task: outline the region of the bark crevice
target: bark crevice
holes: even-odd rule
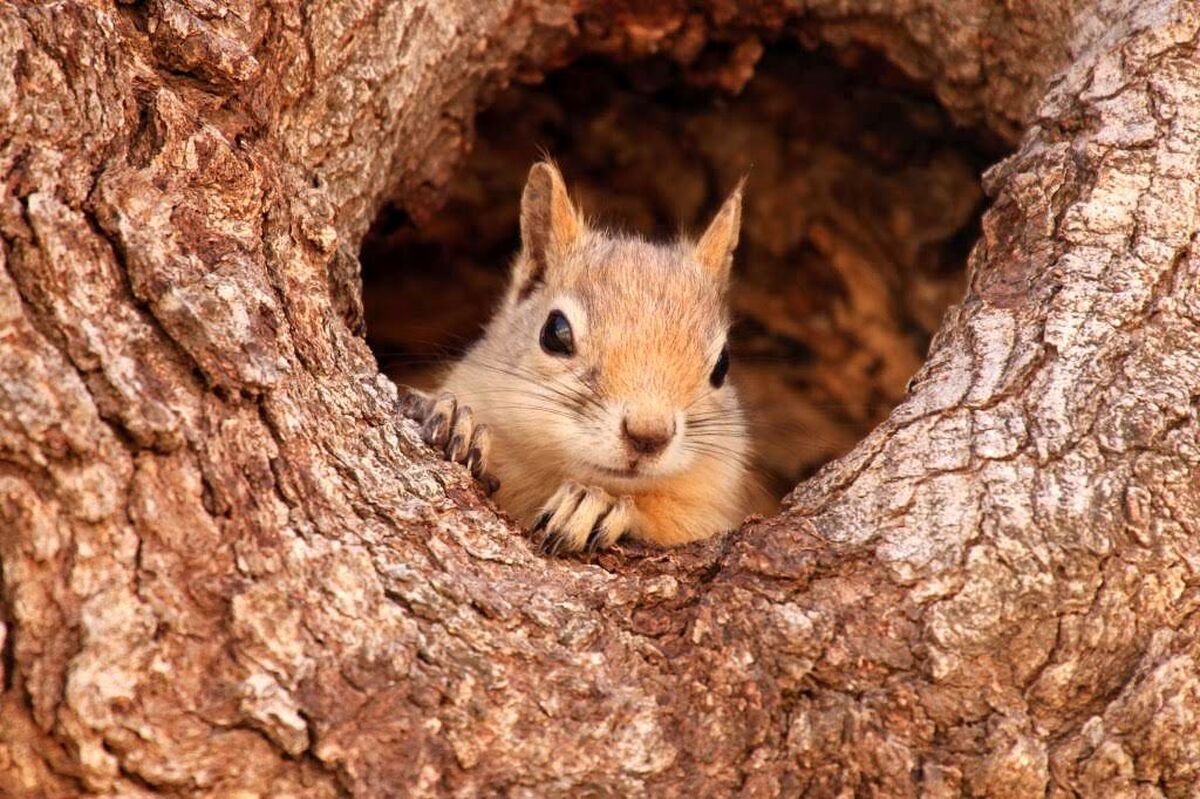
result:
[[[885,12],[863,2],[635,10],[540,0],[493,6],[380,2],[361,6],[233,3],[223,16],[197,0],[158,0],[133,7],[76,2],[0,6],[0,93],[0,591],[5,652],[0,794],[250,792],[304,796],[541,793],[828,795],[852,790],[891,795],[1131,795],[1153,784],[1163,796],[1187,796],[1200,780],[1199,495],[1200,264],[1194,251],[1200,148],[1199,10],[1183,0],[996,3],[908,0]],[[779,514],[717,541],[666,554],[631,548],[588,564],[542,560],[480,497],[462,471],[439,462],[395,414],[396,392],[359,336],[354,250],[385,201],[427,224],[466,157],[477,114],[515,77],[542,76],[587,54],[630,63],[659,52],[697,83],[756,91],[752,74],[770,78],[771,45],[801,31],[849,61],[878,51],[962,121],[984,124],[1019,147],[985,179],[992,199],[960,293],[897,408],[848,453],[796,488]],[[831,224],[812,226],[815,254],[856,275],[854,239]]]

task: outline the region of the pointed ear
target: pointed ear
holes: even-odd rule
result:
[[[545,279],[548,271],[553,269],[557,258],[581,237],[584,229],[583,221],[572,204],[558,169],[550,161],[542,161],[532,166],[522,195],[520,218],[522,253],[514,279],[519,296],[524,296]]]
[[[742,193],[746,178],[742,178],[722,206],[696,246],[695,256],[702,269],[723,286],[727,283],[732,262],[733,251],[738,243],[741,219]]]

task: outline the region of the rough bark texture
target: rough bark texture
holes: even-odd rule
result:
[[[737,96],[692,85],[687,73],[660,57],[621,67],[588,59],[550,75],[543,84],[504,91],[477,120],[477,145],[450,188],[448,202],[431,220],[417,225],[403,213],[382,213],[364,243],[362,255],[368,340],[385,373],[404,384],[433,388],[446,358],[477,336],[503,290],[512,254],[518,246],[517,198],[540,149],[553,153],[587,212],[596,220],[667,238],[683,224],[691,232],[703,231],[729,190],[745,174],[749,174],[731,303],[737,318],[732,340],[739,394],[756,432],[758,477],[779,497],[859,441],[903,398],[907,381],[918,368],[947,307],[963,296],[967,250],[977,237],[982,192],[979,176],[994,152],[951,123],[931,99],[873,61],[846,70],[784,42],[765,52],[752,79]]]
[[[0,794],[9,795],[256,793],[265,795],[602,794],[1190,796],[1200,780],[1200,419],[1200,254],[1195,252],[1200,131],[1200,11],[1191,0],[901,0],[822,0],[637,8],[618,3],[267,3],[158,0],[118,5],[68,1],[0,5],[0,553],[3,581]],[[540,559],[456,469],[435,461],[394,413],[395,393],[360,338],[355,249],[377,210],[393,198],[416,220],[429,218],[471,139],[474,113],[509,79],[535,76],[587,52],[625,60],[662,51],[699,82],[735,88],[749,78],[764,41],[775,36],[879,51],[964,121],[983,124],[1020,145],[985,181],[993,203],[971,258],[966,296],[947,316],[907,397],[855,450],[791,492],[782,513],[715,542],[674,552],[620,551],[591,564]]]

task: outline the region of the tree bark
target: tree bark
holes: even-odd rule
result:
[[[638,7],[606,2],[231,4],[168,0],[116,4],[67,0],[0,6],[0,557],[3,578],[0,792],[5,795],[670,795],[1191,796],[1200,782],[1200,307],[1197,200],[1200,153],[1200,9],[1191,0],[834,0]],[[985,180],[993,204],[971,258],[968,294],[948,315],[904,402],[853,451],[792,491],[781,513],[714,542],[670,552],[628,550],[589,564],[540,558],[456,468],[437,461],[395,412],[396,393],[362,340],[356,248],[376,211],[390,199],[427,218],[471,140],[473,115],[497,88],[594,52],[620,60],[665,51],[704,81],[735,87],[750,77],[762,42],[781,36],[881,52],[957,115],[1020,144]],[[711,42],[730,54],[718,68],[697,56]]]

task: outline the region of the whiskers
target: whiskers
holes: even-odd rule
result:
[[[685,415],[685,427],[682,445],[684,451],[706,456],[744,468],[752,465],[753,455],[750,448],[744,445],[744,439],[749,435],[744,417],[738,410],[719,410]]]
[[[712,460],[742,472],[752,489],[762,497],[773,497],[777,493],[768,486],[775,481],[775,476],[765,469],[759,461],[752,445],[747,443],[753,441],[747,416],[738,408],[718,408],[699,412],[684,413],[686,425],[682,447],[685,452]]]
[[[475,356],[470,361],[471,366],[511,378],[517,384],[471,392],[480,397],[500,397],[504,405],[488,404],[494,410],[520,411],[524,410],[535,411],[586,424],[598,421],[605,407],[579,379],[570,374],[570,380],[543,375],[525,367]]]

